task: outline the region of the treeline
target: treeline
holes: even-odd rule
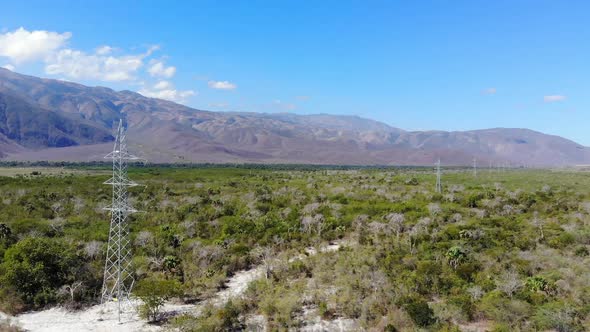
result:
[[[282,171],[307,171],[330,170],[376,170],[389,171],[402,170],[431,171],[433,166],[390,165],[343,165],[321,164],[284,164],[262,163],[192,163],[188,162],[182,163],[151,163],[148,161],[136,161],[128,163],[131,168],[162,168],[191,169],[221,169],[226,168],[249,169],[271,170]],[[56,161],[0,161],[0,167],[55,167],[81,169],[105,169],[111,167],[112,163],[108,161],[92,161],[78,162]],[[450,170],[470,170],[471,166],[441,166],[441,169]]]
[[[416,166],[396,166],[374,165],[336,165],[292,164],[274,164],[252,163],[220,163],[222,164],[213,163],[152,163],[140,161],[129,162],[130,167],[139,168],[177,168],[181,169],[218,168],[258,169],[265,170],[308,170],[312,171],[319,170],[354,170],[373,169],[377,170],[423,168]],[[107,168],[113,164],[108,161],[67,162],[63,161],[56,162],[52,161],[0,161],[0,167],[47,167],[86,168]]]

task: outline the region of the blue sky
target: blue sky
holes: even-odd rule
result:
[[[134,91],[178,101],[197,108],[221,111],[240,111],[351,114],[371,118],[408,130],[464,130],[497,127],[523,127],[563,136],[590,146],[590,26],[588,22],[589,1],[442,1],[169,1],[12,1],[4,3],[0,12],[0,64],[18,72]]]

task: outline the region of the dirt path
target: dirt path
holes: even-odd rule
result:
[[[10,319],[15,323],[28,331],[39,332],[120,332],[139,331],[143,332],[162,331],[162,327],[150,325],[140,318],[133,307],[139,305],[139,301],[132,301],[119,323],[117,317],[117,304],[113,302],[94,306],[84,310],[72,312],[61,308],[54,308],[42,311],[25,313]],[[162,312],[172,314],[187,314],[198,315],[207,302],[220,307],[230,299],[235,298],[243,294],[251,282],[264,276],[264,269],[261,265],[251,269],[237,272],[227,281],[226,288],[216,293],[211,299],[195,304],[188,305],[184,304],[177,305],[170,302],[164,305]],[[337,251],[343,243],[342,241],[321,247],[320,252]],[[306,248],[306,252],[310,257],[317,253],[316,248]],[[306,255],[300,255],[290,259],[289,261],[304,259]],[[2,319],[2,313],[0,313],[0,319]]]

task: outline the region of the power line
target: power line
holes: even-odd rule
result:
[[[437,193],[442,193],[441,177],[440,162],[440,158],[439,158],[436,164],[436,189],[435,189]]]
[[[113,176],[103,184],[112,185],[112,204],[104,209],[111,211],[111,218],[107,251],[103,281],[101,303],[112,301],[118,301],[118,320],[121,321],[121,302],[128,301],[134,282],[132,267],[132,258],[129,232],[128,215],[138,211],[130,206],[128,198],[128,188],[138,185],[129,179],[127,172],[129,160],[137,160],[140,159],[128,153],[126,143],[125,127],[120,119],[113,151],[104,157],[113,160]]]

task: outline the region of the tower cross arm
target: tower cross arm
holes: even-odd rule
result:
[[[127,178],[123,178],[111,177],[110,179],[104,182],[103,183],[103,184],[112,185],[116,186],[117,185],[129,186],[130,187],[138,186],[139,184],[133,181],[132,181]]]

